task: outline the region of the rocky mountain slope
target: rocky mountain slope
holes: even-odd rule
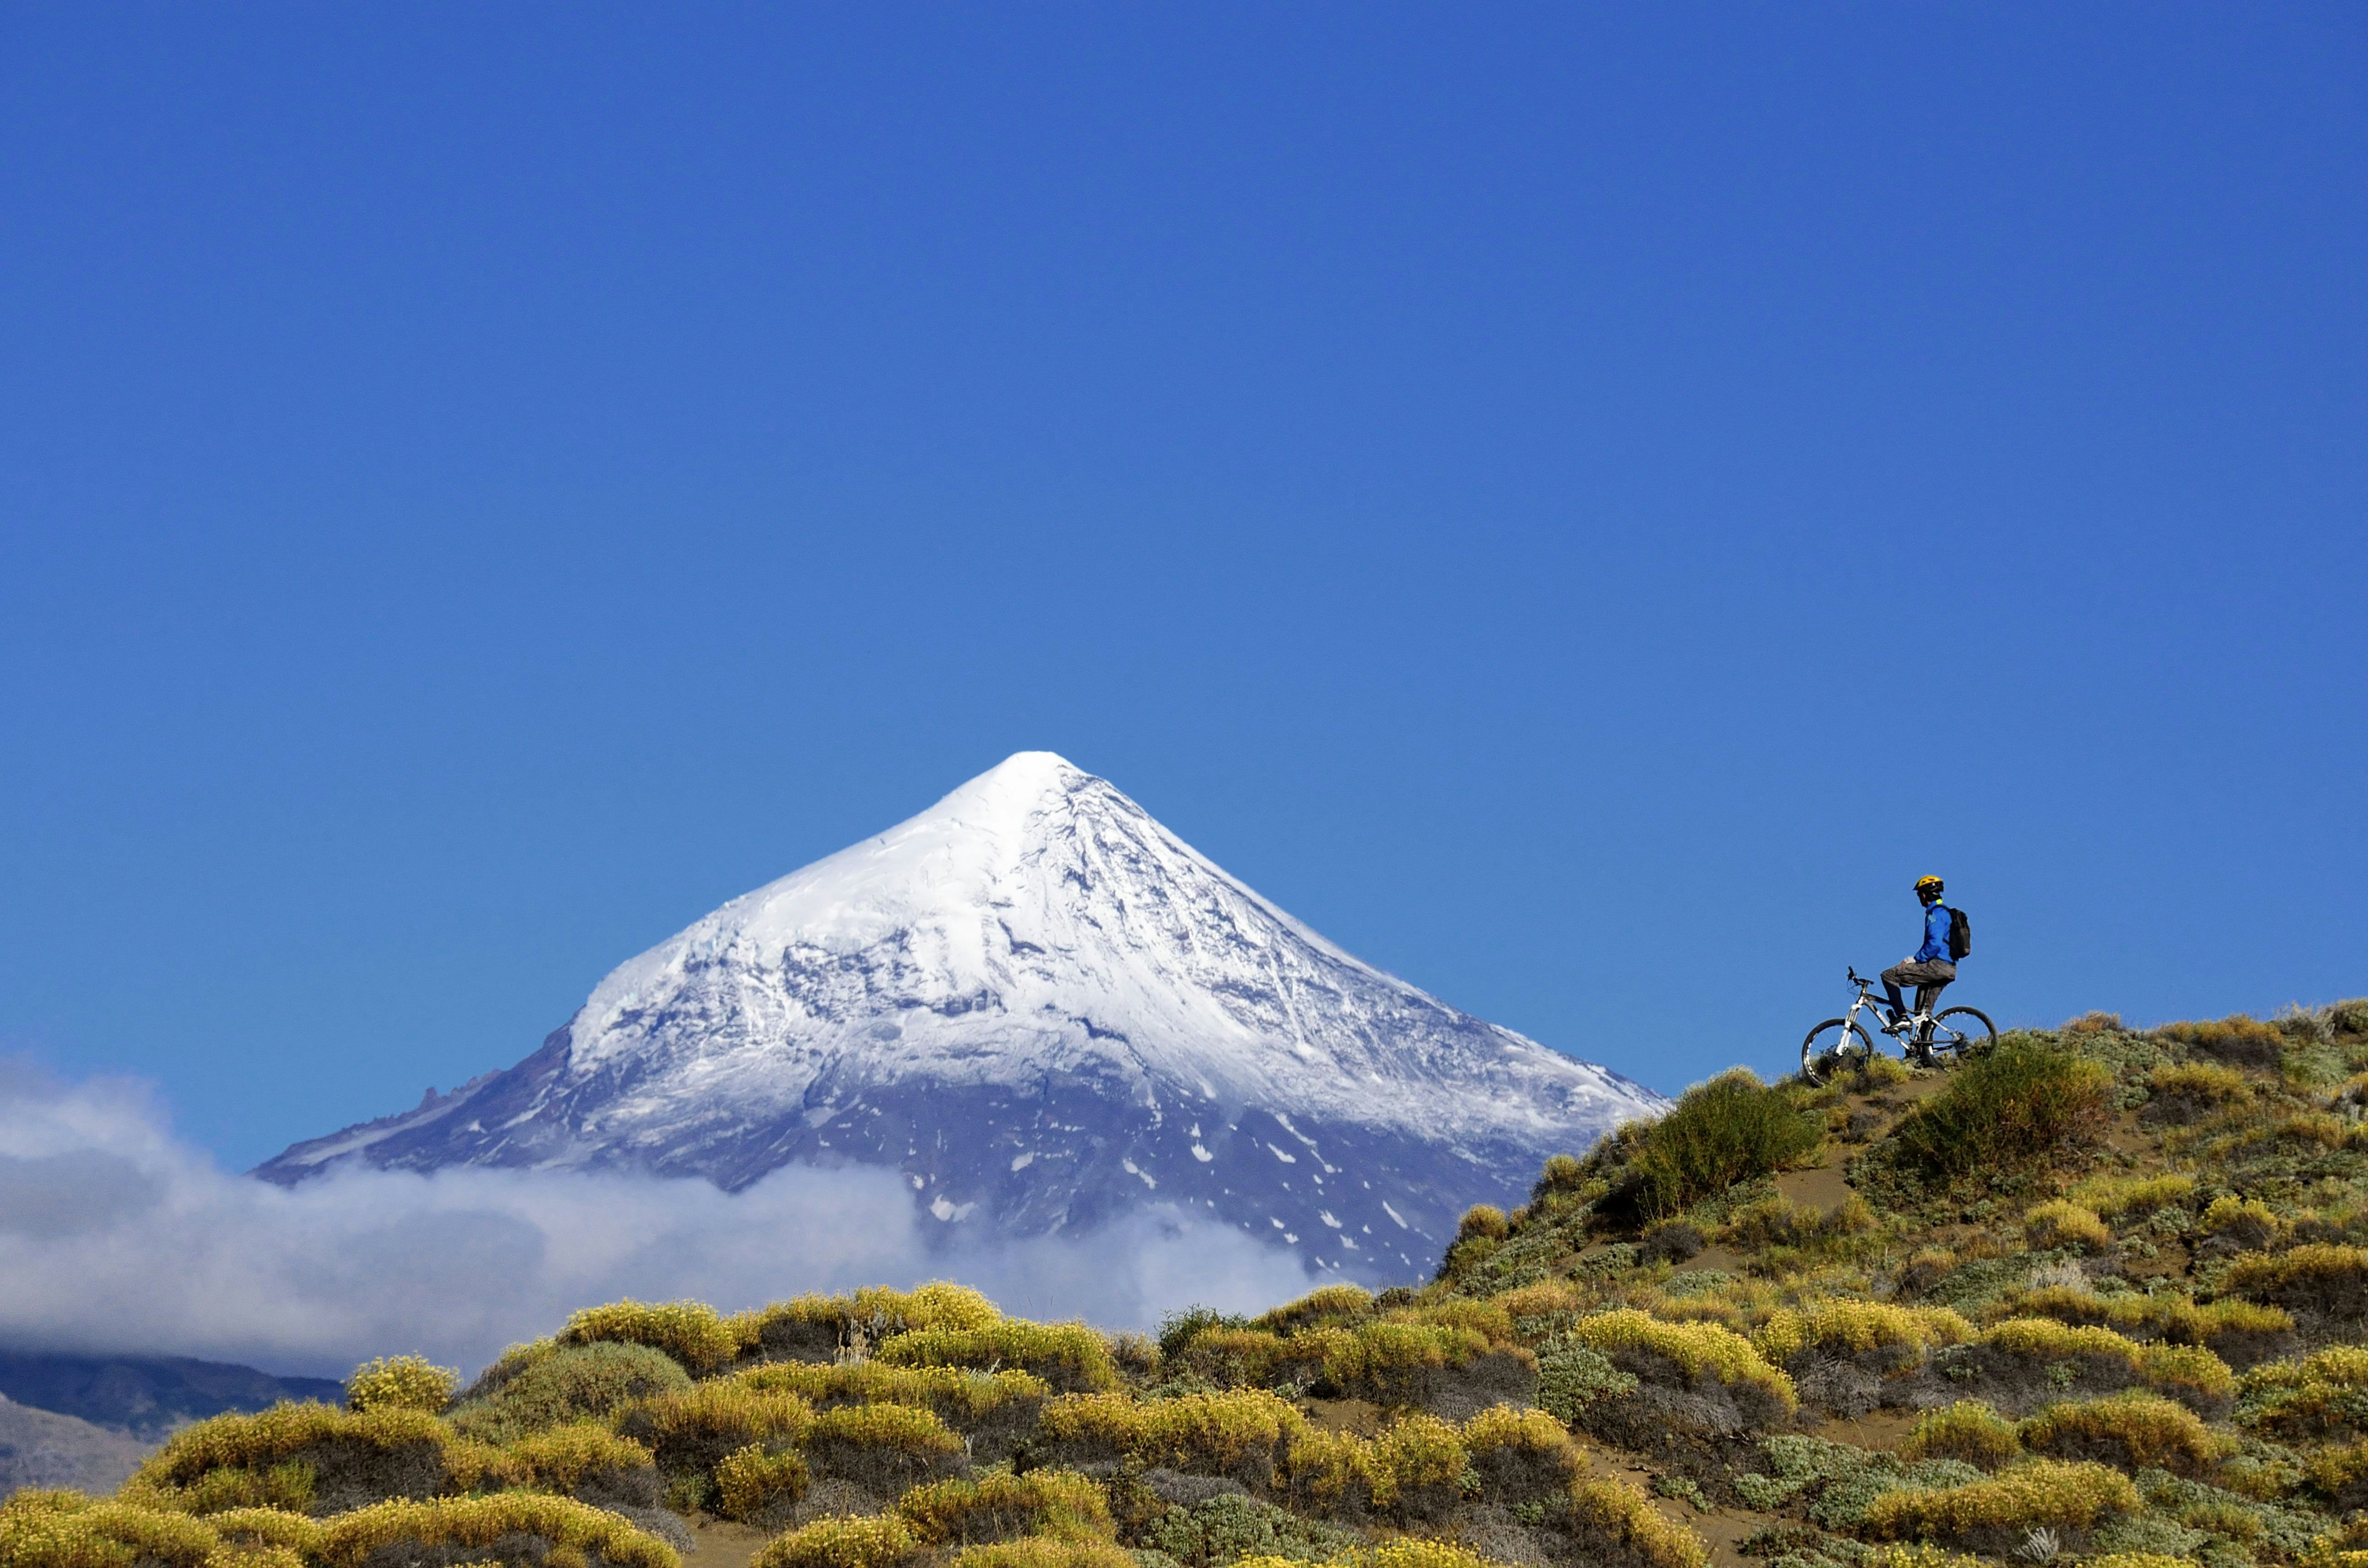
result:
[[[586,1568],[1946,1568],[2078,1562],[2090,1568],[2360,1568],[2368,1539],[2368,1001],[2262,1022],[2245,1017],[2134,1031],[2106,1015],[2023,1033],[1944,1072],[1879,1059],[1816,1084],[1725,1075],[1588,1154],[1546,1161],[1524,1205],[1467,1212],[1431,1283],[1379,1293],[1335,1284],[1247,1320],[1179,1310],[1156,1339],[1012,1319],[958,1286],[807,1297],[728,1315],[688,1302],[591,1307],[459,1389],[456,1375],[405,1358],[358,1369],[346,1412],[308,1405],[217,1419],[174,1438],[110,1504],[51,1494],[0,1510],[0,1560],[16,1568],[85,1568],[169,1542],[193,1568],[337,1568],[356,1562],[583,1562]]]
[[[154,1446],[125,1433],[71,1416],[24,1405],[0,1395],[0,1500],[27,1488],[72,1488],[97,1494],[110,1493],[129,1478]]]
[[[420,1171],[459,1165],[632,1168],[700,1176],[734,1189],[788,1164],[871,1163],[901,1169],[920,1209],[944,1234],[1077,1233],[1146,1206],[1196,1211],[1299,1252],[1313,1266],[1374,1281],[1418,1277],[1470,1203],[1508,1200],[1548,1153],[1584,1150],[1614,1126],[1667,1104],[1643,1086],[1464,1014],[1341,951],[1195,852],[1111,785],[1045,752],[1015,756],[910,821],[734,901],[611,973],[532,1057],[407,1112],[294,1146],[256,1174],[289,1183],[347,1160]]]

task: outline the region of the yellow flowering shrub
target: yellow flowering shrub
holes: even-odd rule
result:
[[[1920,1416],[1901,1451],[1909,1460],[1945,1459],[1960,1460],[1987,1471],[1998,1470],[2020,1455],[2021,1447],[2016,1425],[1980,1402],[1961,1401]]]
[[[714,1466],[716,1512],[724,1518],[751,1521],[779,1502],[793,1502],[806,1491],[810,1472],[803,1457],[792,1451],[769,1452],[763,1445],[752,1444],[726,1456]]]
[[[417,1355],[377,1358],[357,1367],[345,1384],[347,1409],[357,1412],[392,1408],[417,1409],[433,1414],[441,1413],[450,1402],[459,1380],[457,1369],[440,1367]]]
[[[1380,1480],[1373,1462],[1372,1443],[1351,1432],[1326,1431],[1308,1426],[1296,1433],[1287,1449],[1280,1482],[1292,1506],[1325,1515],[1356,1515],[1373,1506]]]
[[[1798,1398],[1789,1375],[1770,1366],[1747,1338],[1712,1324],[1667,1324],[1634,1309],[1623,1309],[1580,1320],[1569,1332],[1570,1340],[1605,1354],[1632,1349],[1670,1360],[1694,1379],[1710,1377],[1725,1385],[1755,1388],[1789,1414],[1798,1409]]]
[[[1373,1506],[1425,1517],[1452,1505],[1459,1498],[1468,1457],[1456,1427],[1439,1417],[1416,1413],[1393,1423],[1374,1439],[1369,1453],[1374,1480]]]
[[[1935,1491],[1894,1491],[1876,1497],[1865,1512],[1866,1531],[1879,1540],[1925,1536],[1959,1537],[1984,1530],[2022,1530],[2033,1528],[2088,1529],[2110,1514],[2135,1512],[2141,1498],[2128,1477],[2100,1463],[2035,1460],[1979,1482]]]
[[[2025,1241],[2034,1251],[2070,1248],[2092,1253],[2106,1250],[2113,1243],[2111,1230],[2096,1213],[2070,1200],[2057,1199],[2032,1206],[2024,1216]]]
[[[2203,1473],[2234,1449],[2234,1441],[2213,1432],[2186,1406],[2153,1394],[2131,1391],[2099,1399],[2056,1403],[2021,1423],[2019,1437],[2025,1449],[2058,1458],[2099,1460],[2127,1471],[2152,1467],[2192,1477]]]
[[[757,1552],[749,1568],[896,1568],[919,1557],[924,1548],[903,1518],[894,1514],[871,1517],[844,1517],[821,1518],[774,1539]]]
[[[2193,1193],[2195,1183],[2192,1176],[2173,1172],[2150,1176],[2098,1175],[2075,1185],[2066,1195],[2069,1200],[2109,1221],[2146,1215],[2171,1204],[2183,1202]]]
[[[1110,1540],[1116,1531],[1101,1487],[1074,1471],[1039,1469],[1018,1476],[996,1470],[971,1479],[945,1481],[908,1490],[897,1502],[896,1511],[922,1544],[967,1546],[1031,1536],[1064,1540]]]
[[[649,1468],[655,1460],[651,1449],[619,1435],[599,1423],[583,1422],[534,1433],[500,1447],[472,1444],[463,1449],[448,1449],[448,1463],[455,1454],[466,1454],[466,1463],[453,1465],[456,1483],[463,1490],[491,1485],[567,1493],[595,1475]]]
[[[1265,1312],[1253,1321],[1254,1327],[1274,1335],[1286,1336],[1313,1328],[1346,1326],[1372,1314],[1373,1298],[1371,1292],[1357,1285],[1345,1283],[1325,1286],[1303,1297]]]
[[[1448,1298],[1429,1304],[1396,1310],[1388,1315],[1392,1321],[1426,1324],[1446,1329],[1468,1331],[1491,1346],[1509,1343],[1515,1338],[1511,1312],[1501,1301]]]
[[[445,1424],[425,1411],[397,1405],[357,1413],[310,1403],[279,1404],[258,1413],[219,1415],[183,1429],[142,1465],[127,1485],[127,1494],[202,1514],[239,1506],[267,1506],[302,1509],[313,1503],[313,1471],[303,1457],[334,1444],[345,1449],[430,1455],[439,1488],[460,1440]]]
[[[1639,1488],[1623,1481],[1598,1480],[1579,1483],[1571,1489],[1568,1528],[1585,1560],[1591,1543],[1596,1556],[1608,1556],[1607,1546],[1658,1568],[1703,1568],[1710,1553],[1699,1534],[1662,1515]]]
[[[1560,1422],[1543,1411],[1498,1404],[1470,1418],[1459,1433],[1473,1474],[1478,1479],[1484,1494],[1493,1501],[1518,1504],[1564,1493],[1585,1473],[1585,1458]]]
[[[2311,1244],[2274,1256],[2240,1256],[2224,1277],[2225,1290],[2310,1316],[2356,1319],[2368,1312],[2368,1252],[2354,1246]]]
[[[811,1406],[792,1394],[753,1389],[732,1380],[718,1380],[637,1403],[620,1418],[620,1432],[649,1447],[660,1466],[671,1471],[710,1469],[728,1454],[751,1445],[794,1446],[817,1422]]]
[[[2271,1362],[2250,1369],[2241,1381],[2237,1420],[2250,1430],[2288,1441],[2305,1441],[2359,1432],[2368,1424],[2368,1346],[2338,1344],[2296,1361]]]
[[[176,1511],[121,1501],[99,1501],[75,1492],[21,1490],[0,1506],[0,1563],[8,1568],[132,1568],[135,1563],[157,1563],[168,1568],[213,1568],[227,1555],[221,1535],[208,1523]]]
[[[1289,1403],[1263,1390],[1237,1390],[1216,1393],[1189,1394],[1147,1404],[1128,1447],[1131,1453],[1145,1464],[1190,1472],[1230,1477],[1258,1487],[1267,1484],[1285,1440],[1305,1424],[1296,1409]]]
[[[1096,1540],[1030,1537],[963,1549],[953,1559],[954,1568],[1135,1568],[1135,1559],[1111,1543]]]
[[[1955,1311],[1943,1307],[1907,1307],[1893,1303],[1852,1299],[1832,1299],[1773,1312],[1752,1340],[1767,1361],[1781,1366],[1807,1349],[1860,1352],[1891,1346],[1917,1352],[1934,1346],[1962,1344],[1974,1337],[1974,1327]]]
[[[643,1345],[666,1353],[697,1376],[721,1369],[756,1344],[756,1319],[748,1313],[726,1319],[704,1303],[687,1301],[654,1304],[628,1300],[579,1311],[570,1318],[557,1338],[564,1345],[617,1342]]]
[[[1051,1387],[1042,1379],[1022,1370],[983,1371],[968,1367],[939,1366],[905,1367],[869,1359],[861,1362],[828,1364],[796,1362],[771,1363],[734,1374],[734,1380],[753,1389],[794,1394],[819,1410],[848,1404],[892,1403],[928,1408],[953,1424],[980,1421],[1008,1410],[1049,1398]]]
[[[552,1543],[551,1561],[609,1564],[610,1568],[680,1568],[675,1550],[616,1515],[570,1499],[532,1493],[508,1492],[484,1497],[381,1502],[323,1522],[313,1559],[323,1568],[361,1568],[376,1552],[403,1546],[490,1551],[507,1536],[538,1536]]]
[[[1040,1378],[1058,1392],[1099,1392],[1119,1388],[1121,1380],[1104,1336],[1081,1323],[1042,1324],[1019,1320],[1004,1320],[981,1327],[937,1327],[912,1330],[883,1342],[877,1358],[888,1365],[903,1367],[965,1367],[985,1369],[1016,1368]]]

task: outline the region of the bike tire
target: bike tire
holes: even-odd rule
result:
[[[1823,1085],[1838,1069],[1863,1065],[1874,1054],[1871,1038],[1856,1021],[1835,1017],[1817,1025],[1804,1038],[1802,1052],[1802,1077],[1812,1085]]]
[[[1997,1043],[1997,1030],[1987,1015],[1969,1006],[1947,1008],[1935,1017],[1930,1051],[1944,1065],[1988,1051]]]

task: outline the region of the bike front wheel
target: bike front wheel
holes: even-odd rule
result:
[[[1996,1045],[1997,1033],[1988,1017],[1970,1006],[1947,1008],[1935,1017],[1929,1049],[1932,1056],[1945,1066],[1987,1051]]]
[[[1874,1052],[1870,1037],[1855,1020],[1838,1017],[1820,1022],[1804,1039],[1802,1053],[1802,1075],[1810,1085],[1822,1085],[1839,1072],[1862,1067]]]

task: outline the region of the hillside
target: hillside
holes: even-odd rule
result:
[[[1432,1283],[1380,1294],[1336,1285],[1248,1321],[1182,1312],[1152,1340],[1010,1319],[958,1286],[803,1299],[730,1316],[689,1303],[594,1307],[456,1391],[450,1373],[404,1358],[359,1369],[347,1410],[307,1404],[213,1419],[178,1435],[111,1502],[30,1494],[0,1509],[0,1563],[9,1568],[368,1568],[475,1563],[675,1568],[683,1549],[715,1568],[1272,1568],[1275,1561],[1392,1568],[1686,1568],[1763,1561],[1775,1568],[2082,1560],[2112,1568],[2368,1565],[2368,1002],[2286,1017],[2130,1030],[2105,1015],[2003,1039],[1996,1051],[1943,1074],[1885,1063],[1826,1088],[1726,1075],[1583,1157],[1549,1160],[1522,1208],[1472,1210]]]

